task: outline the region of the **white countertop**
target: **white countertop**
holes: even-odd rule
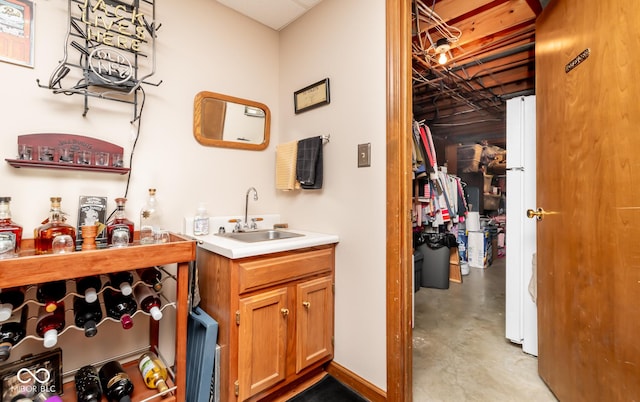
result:
[[[231,259],[235,259],[292,250],[337,243],[340,241],[337,235],[312,232],[294,229],[278,229],[284,231],[288,231],[305,235],[303,236],[285,239],[269,240],[257,242],[245,242],[221,236],[216,235],[216,226],[210,225],[211,233],[205,236],[194,236],[192,230],[189,230],[189,225],[192,225],[192,217],[186,217],[185,220],[184,234],[195,239],[199,247]],[[212,224],[217,224],[217,218],[211,218]],[[269,222],[268,226],[260,227],[260,229],[266,228],[273,225]],[[264,221],[270,221],[267,214]],[[228,219],[225,216],[223,220]]]
[[[193,236],[197,241],[198,246],[215,253],[231,259],[235,259],[298,249],[336,243],[340,240],[337,235],[324,234],[298,230],[292,230],[286,229],[285,231],[289,231],[305,235],[303,236],[285,239],[271,240],[250,243],[211,234],[204,236]]]

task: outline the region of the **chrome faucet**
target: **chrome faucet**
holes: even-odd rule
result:
[[[243,230],[246,230],[250,228],[249,226],[248,219],[248,209],[249,195],[252,190],[254,193],[254,201],[258,201],[258,195],[257,190],[253,187],[251,187],[247,190],[246,194],[245,207],[245,212],[243,226]]]

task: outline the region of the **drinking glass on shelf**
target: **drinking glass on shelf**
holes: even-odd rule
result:
[[[74,154],[73,150],[62,148],[59,149],[59,154],[58,158],[60,162],[69,163],[73,163],[74,161]]]
[[[38,156],[40,161],[44,161],[53,162],[54,160],[54,150],[52,147],[48,146],[39,146],[38,149]]]
[[[32,147],[28,145],[23,144],[19,144],[18,147],[18,158],[21,160],[32,160]]]
[[[115,153],[111,155],[112,159],[111,165],[114,167],[122,167],[124,166],[123,161],[123,155],[118,153]]]
[[[58,235],[53,238],[52,243],[52,254],[70,253],[75,251],[73,238],[69,235]]]
[[[95,165],[98,166],[108,166],[109,164],[109,153],[105,152],[97,152],[95,156]]]
[[[90,165],[91,163],[91,151],[87,151],[86,150],[82,151],[78,151],[76,154],[76,163],[79,164],[86,165]]]

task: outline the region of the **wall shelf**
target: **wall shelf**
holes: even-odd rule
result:
[[[104,166],[84,165],[71,163],[53,162],[31,160],[9,159],[4,160],[11,166],[17,168],[27,167],[28,168],[39,168],[56,169],[99,172],[110,173],[114,173],[122,175],[128,173],[130,169],[128,168]]]

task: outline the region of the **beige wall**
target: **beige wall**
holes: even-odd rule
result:
[[[379,387],[386,388],[385,313],[385,140],[384,1],[326,0],[279,33],[210,0],[190,0],[186,2],[158,2],[157,20],[162,23],[157,42],[157,73],[150,81],[163,81],[159,87],[145,86],[147,97],[141,121],[141,133],[136,148],[127,203],[128,216],[135,221],[148,187],[156,187],[164,212],[165,226],[180,232],[182,217],[192,214],[200,201],[207,202],[211,215],[242,214],[245,190],[255,185],[261,198],[250,206],[250,213],[280,213],[290,226],[339,234],[341,241],[337,250],[336,298],[336,361]],[[124,146],[127,161],[137,127],[131,125],[132,106],[90,98],[88,116],[82,117],[83,97],[57,95],[36,86],[36,79],[46,82],[62,56],[67,20],[67,2],[47,1],[36,4],[35,69],[0,62],[1,109],[0,146],[3,158],[14,158],[17,135],[40,132],[58,132],[92,136]],[[34,169],[15,169],[4,163],[0,165],[0,193],[12,197],[13,218],[24,226],[27,237],[47,214],[50,196],[61,195],[72,224],[76,223],[78,195],[103,195],[109,198],[109,209],[116,207],[113,200],[125,192],[126,176],[107,174]],[[256,152],[204,147],[196,143],[192,134],[193,97],[203,89],[267,103],[272,113],[272,142],[266,151]],[[324,190],[293,193],[277,193],[274,187],[275,144],[321,134],[331,134],[331,142],[324,147],[325,167]],[[293,115],[293,91],[326,77],[331,79],[331,104],[299,115]],[[356,144],[372,142],[372,167],[356,168]],[[75,338],[61,339],[62,346]]]

